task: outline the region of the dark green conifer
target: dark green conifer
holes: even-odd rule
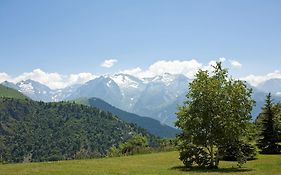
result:
[[[263,114],[259,117],[263,117],[261,119],[261,128],[260,137],[258,140],[257,146],[261,151],[261,153],[266,154],[275,154],[280,153],[280,145],[278,145],[278,131],[276,127],[275,120],[274,121],[275,118],[273,109],[273,105],[271,95],[271,93],[269,93],[266,97],[266,102],[264,107],[263,108]]]

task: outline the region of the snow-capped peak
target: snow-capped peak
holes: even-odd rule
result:
[[[19,87],[20,88],[19,91],[23,93],[27,93],[34,94],[35,92],[34,88],[31,82],[26,82],[22,81],[17,84]]]
[[[115,74],[109,77],[120,87],[123,88],[139,88],[140,84],[142,84],[142,81],[139,79],[133,76],[126,74]]]
[[[144,79],[145,83],[149,83],[151,82],[158,83],[162,83],[166,86],[169,86],[178,79],[180,80],[181,79],[185,81],[188,80],[186,79],[188,78],[183,75],[176,74],[164,73],[165,74],[155,76],[155,77],[150,78],[146,78]]]

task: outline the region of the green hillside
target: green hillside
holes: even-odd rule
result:
[[[187,170],[182,167],[182,163],[178,159],[178,152],[167,152],[165,153],[159,153],[122,157],[109,158],[86,160],[81,160],[61,161],[38,163],[14,164],[0,165],[0,175],[14,175],[18,174],[25,175],[49,175],[53,174],[58,175],[122,175],[194,175],[204,174],[209,175],[220,175],[224,174],[231,175],[280,175],[281,169],[281,162],[280,155],[260,155],[259,159],[247,162],[243,168],[241,169],[236,168],[236,162],[228,162],[222,161],[220,165],[220,169],[214,170],[205,170],[199,169]]]
[[[150,144],[153,145],[154,137],[143,129],[127,123],[119,119],[110,113],[102,111],[96,108],[70,103],[63,102],[55,103],[49,103],[37,102],[26,99],[23,100],[10,98],[0,98],[0,162],[14,162],[43,161],[69,159],[97,157],[105,156],[108,150],[112,145],[116,145],[129,139],[135,134],[141,134],[146,136],[151,140]]]
[[[6,97],[10,98],[23,99],[27,98],[27,97],[23,95],[23,94],[18,91],[2,85],[0,83],[0,97]]]
[[[179,132],[179,130],[169,126],[161,124],[160,122],[154,119],[148,117],[144,117],[131,113],[121,110],[117,108],[98,98],[95,98],[85,99],[82,98],[77,100],[77,102],[101,109],[112,113],[117,116],[121,119],[125,121],[130,123],[134,123],[150,132],[151,133],[157,136],[162,137],[175,137]]]

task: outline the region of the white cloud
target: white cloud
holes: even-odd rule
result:
[[[265,75],[254,75],[252,74],[248,76],[244,77],[241,78],[241,79],[246,81],[252,85],[253,86],[257,86],[262,83],[268,80],[277,78],[280,79],[281,79],[281,72],[277,70],[271,73],[269,73]]]
[[[71,74],[68,78],[68,79],[71,85],[72,84],[81,84],[93,79],[97,77],[97,76],[94,75],[90,73],[81,73],[77,74]]]
[[[0,73],[0,83],[4,81],[7,81],[11,79],[11,78],[8,74],[4,73]]]
[[[242,67],[240,63],[236,61],[227,59],[222,57],[211,61],[207,64],[203,64],[195,59],[187,60],[161,60],[151,64],[148,68],[144,69],[138,67],[121,71],[120,72],[132,75],[141,78],[148,77],[152,77],[157,75],[161,75],[165,73],[178,74],[182,74],[186,76],[191,79],[193,79],[198,70],[201,69],[211,71],[217,60],[218,61],[225,62],[226,60],[234,62],[232,65],[236,65],[236,67]],[[48,86],[52,89],[59,89],[64,88],[71,85],[84,83],[97,77],[97,76],[91,73],[84,72],[76,74],[64,75],[57,73],[51,73],[45,72],[40,69],[36,69],[32,71],[24,73],[16,77],[12,77],[5,73],[0,73],[0,82],[7,80],[16,83],[23,80],[31,79],[39,82]],[[272,78],[281,78],[281,74],[279,71],[275,71],[264,76],[249,75],[249,76],[242,78],[242,79],[247,81],[254,86],[262,82]],[[102,65],[106,67],[112,67],[117,60],[110,59],[105,61]]]
[[[222,57],[215,60],[211,60],[207,65],[204,65],[196,60],[197,59],[185,60],[161,60],[156,62],[151,65],[146,69],[142,70],[142,69],[138,67],[121,71],[121,73],[124,73],[136,76],[140,78],[148,77],[152,77],[157,75],[161,75],[165,73],[178,74],[183,74],[188,77],[188,78],[193,79],[195,74],[196,74],[199,69],[206,70],[212,70],[217,61],[225,62],[227,60],[226,59]]]
[[[119,61],[115,59],[107,59],[109,60],[105,60],[102,64],[101,62],[101,67],[110,68],[113,66],[115,66],[113,65]]]
[[[176,60],[164,60],[158,61],[148,67],[148,69],[144,70],[143,70],[140,68],[139,67],[122,71],[120,72],[130,74],[141,78],[146,77],[152,77],[157,75],[161,75],[165,73],[178,74],[183,74],[187,76],[189,78],[193,78],[195,74],[203,65],[196,60],[194,59],[190,60],[186,60],[184,61]]]
[[[242,66],[243,65],[239,62],[235,60],[229,60],[230,63],[233,68],[240,69]]]
[[[15,83],[26,80],[31,79],[35,81],[39,82],[51,88],[52,89],[60,89],[75,84],[81,84],[92,79],[96,78],[96,76],[90,73],[82,73],[76,74],[64,75],[57,73],[49,73],[45,72],[40,69],[36,69],[31,72],[27,72],[20,75],[16,77],[11,77],[5,73],[0,73],[0,82],[2,82],[6,80]]]
[[[144,70],[143,70],[140,68],[139,67],[122,71],[122,73],[125,73],[133,75],[141,78],[146,77],[152,77],[157,75],[161,75],[165,73],[178,74],[183,74],[187,76],[189,78],[193,78],[195,73],[201,68],[202,68],[202,64],[197,61],[198,60],[193,59],[191,60],[184,61],[176,60],[172,60],[168,61],[164,60],[158,61],[148,67],[148,69]]]
[[[136,67],[136,68],[129,69],[121,71],[121,73],[132,75],[136,75],[136,76],[142,72],[142,69],[140,67]]]
[[[226,58],[222,57],[221,56],[218,60],[221,62],[225,62],[226,60]]]

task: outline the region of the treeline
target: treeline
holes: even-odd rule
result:
[[[157,147],[151,147],[149,144],[148,138],[142,135],[135,135],[132,137],[127,141],[118,145],[113,145],[109,150],[107,156],[112,157],[125,156],[139,154],[145,154],[155,152],[159,152],[172,151],[176,150],[176,139],[174,138],[168,138],[158,139],[157,142]]]
[[[108,150],[114,145],[125,142],[133,136],[139,134],[148,138],[148,145],[152,147],[157,146],[156,137],[150,134],[145,130],[133,124],[126,123],[110,113],[102,111],[96,108],[66,102],[52,103],[37,102],[26,99],[0,98],[0,162],[25,162],[46,161],[70,159],[85,158],[99,157],[107,155]]]

